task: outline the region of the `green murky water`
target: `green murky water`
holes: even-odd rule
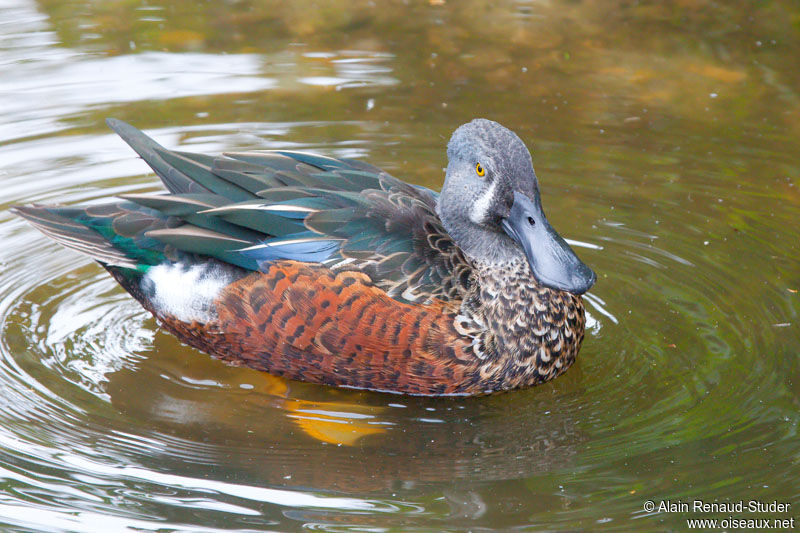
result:
[[[743,2],[733,7],[700,0],[673,3],[593,2],[342,2],[325,8],[312,2],[7,0],[0,4],[0,403],[0,525],[7,531],[186,531],[322,529],[327,531],[492,530],[686,530],[686,518],[726,518],[729,514],[645,512],[646,500],[774,501],[791,503],[790,512],[738,517],[792,518],[800,509],[800,13],[793,1]],[[300,149],[364,159],[408,180],[439,188],[446,141],[454,127],[480,115],[514,128],[531,147],[549,218],[600,276],[586,301],[591,326],[577,364],[562,378],[539,388],[481,399],[436,401],[337,390],[287,381],[225,365],[182,345],[166,333],[95,264],[48,241],[7,211],[11,203],[89,203],[115,194],[159,190],[156,179],[101,122],[110,116],[130,121],[172,148],[213,153],[254,148]]]

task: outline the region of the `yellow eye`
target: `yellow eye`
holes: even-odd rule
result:
[[[476,173],[479,175],[477,176],[483,177],[485,174],[485,170],[481,164],[479,163],[477,163],[475,169],[476,167]]]

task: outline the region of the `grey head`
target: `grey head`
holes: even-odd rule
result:
[[[453,134],[447,146],[448,163],[445,182],[437,204],[437,212],[447,231],[467,256],[478,262],[497,266],[519,259],[527,259],[537,283],[547,287],[582,294],[591,288],[596,278],[594,272],[580,260],[570,247],[549,224],[542,209],[539,189],[530,154],[523,142],[515,133],[495,122],[484,119],[476,119],[459,127]]]

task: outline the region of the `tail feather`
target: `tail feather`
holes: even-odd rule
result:
[[[146,236],[147,231],[164,226],[165,219],[151,216],[147,213],[126,210],[123,203],[83,208],[34,205],[30,206],[15,206],[12,211],[27,220],[40,231],[60,244],[88,256],[104,265],[142,270],[163,260],[163,244]],[[92,213],[99,209],[103,209],[103,213]]]
[[[136,261],[117,248],[105,238],[95,231],[71,219],[64,217],[44,206],[36,205],[32,206],[17,206],[13,208],[14,212],[27,220],[41,232],[62,245],[75,250],[105,264],[135,269],[137,265]]]

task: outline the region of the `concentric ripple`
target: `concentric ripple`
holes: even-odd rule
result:
[[[398,524],[423,523],[448,515],[447,506],[480,516],[484,497],[473,490],[448,488],[442,504],[431,506],[425,494],[457,480],[463,484],[520,482],[533,473],[569,463],[584,437],[553,391],[537,394],[540,412],[508,414],[509,407],[530,393],[471,401],[441,402],[345,391],[290,382],[257,372],[229,367],[183,345],[158,329],[153,320],[96,264],[50,243],[8,212],[0,220],[0,231],[7,235],[0,297],[3,421],[0,431],[7,491],[0,513],[7,524],[22,528],[99,530],[102,526],[155,529],[155,516],[179,529],[207,525],[301,522],[321,527],[342,521],[352,524],[389,523],[386,517],[398,515]],[[106,193],[152,189],[151,178],[117,178],[59,184],[62,189],[45,191],[29,186],[20,203],[55,194],[67,202],[93,202]],[[121,162],[109,159],[92,165],[88,173],[114,175]],[[599,331],[602,322],[591,318],[590,327]]]
[[[327,531],[685,529],[684,515],[643,511],[644,500],[774,500],[800,505],[800,358],[800,188],[796,83],[796,46],[743,33],[693,11],[682,14],[683,28],[698,42],[648,40],[653,28],[673,16],[619,6],[625,30],[590,3],[499,3],[475,25],[474,5],[462,13],[458,3],[414,3],[398,17],[394,5],[326,12],[321,22],[280,3],[240,13],[240,4],[173,2],[169,6],[15,0],[0,7],[0,89],[5,99],[0,131],[0,529],[11,531],[246,531],[314,529]],[[478,114],[512,126],[531,147],[548,219],[598,274],[598,284],[585,296],[589,331],[577,362],[563,377],[540,387],[486,398],[434,400],[348,391],[293,382],[227,365],[185,346],[166,333],[97,264],[51,243],[8,210],[17,203],[93,203],[118,194],[160,190],[155,177],[101,121],[111,115],[135,123],[170,148],[209,153],[260,148],[306,150],[367,160],[405,179],[436,189],[441,185],[447,137],[455,126]],[[725,62],[684,55],[688,50],[724,50]],[[616,41],[637,38],[648,52]],[[680,79],[679,97],[669,97]]]
[[[597,287],[586,297],[590,332],[576,367],[551,385],[485,399],[435,401],[344,391],[296,383],[225,365],[184,346],[166,333],[94,263],[54,246],[8,214],[0,220],[0,231],[7,236],[0,296],[3,421],[0,432],[6,490],[0,513],[7,524],[44,530],[99,530],[100,526],[154,529],[164,519],[176,529],[298,523],[323,530],[342,523],[363,528],[391,523],[422,527],[459,516],[467,523],[491,523],[493,510],[516,506],[520,514],[548,514],[556,502],[578,502],[559,519],[575,526],[596,515],[590,505],[601,479],[608,517],[628,517],[634,495],[667,480],[658,464],[669,463],[674,478],[701,469],[717,497],[736,497],[745,482],[730,480],[730,461],[748,460],[764,471],[792,468],[798,412],[784,377],[797,371],[796,362],[778,355],[795,333],[789,290],[769,284],[763,291],[790,306],[766,305],[736,288],[747,285],[747,274],[720,259],[724,254],[685,229],[703,226],[705,214],[679,209],[666,211],[648,225],[611,209],[614,198],[590,199],[594,192],[564,177],[559,186],[584,199],[576,215],[596,218],[572,243],[601,275]],[[107,191],[151,189],[149,178],[114,178],[65,186],[64,198],[90,201]],[[743,237],[735,231],[715,241],[767,239],[772,228],[755,215]],[[790,479],[774,476],[758,490],[777,493],[789,489]],[[751,323],[770,324],[755,335],[745,333]],[[545,187],[545,198],[558,199],[558,187]],[[100,163],[114,169],[119,161]],[[715,189],[704,200],[713,202]]]

